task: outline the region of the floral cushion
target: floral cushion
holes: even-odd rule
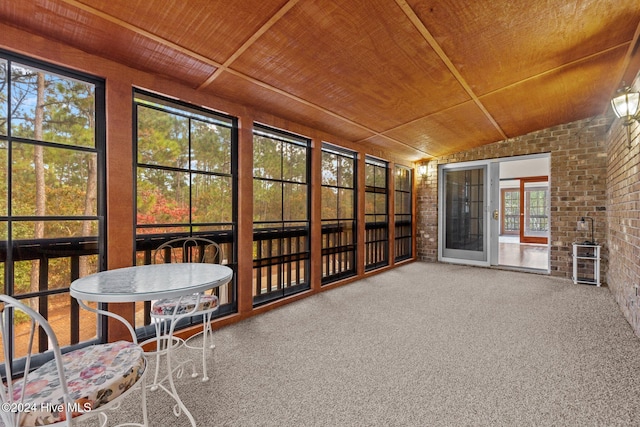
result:
[[[146,368],[146,361],[142,348],[136,344],[125,341],[91,346],[67,353],[62,356],[64,369],[68,385],[68,390],[72,400],[73,418],[87,411],[93,410],[115,399],[129,389],[140,379]],[[24,413],[19,426],[39,426],[57,423],[66,419],[62,393],[54,359],[29,374],[24,401],[29,404],[30,411]],[[14,386],[14,399],[20,399],[24,382],[18,381]]]
[[[164,299],[156,301],[153,305],[151,311],[151,315],[162,316],[169,316],[173,315],[177,307],[177,315],[189,313],[193,311],[201,311],[210,310],[216,308],[218,303],[218,299],[215,295],[205,294],[194,294],[180,298]],[[197,307],[197,310],[193,310]]]

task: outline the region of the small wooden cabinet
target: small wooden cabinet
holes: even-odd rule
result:
[[[573,280],[574,284],[580,283],[601,286],[600,273],[600,254],[601,246],[597,244],[573,243]]]

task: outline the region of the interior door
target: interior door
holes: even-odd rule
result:
[[[489,198],[488,171],[488,163],[484,162],[482,164],[466,165],[457,164],[441,165],[440,170],[440,181],[439,250],[439,258],[444,261],[453,262],[462,262],[471,264],[488,265],[488,202]]]

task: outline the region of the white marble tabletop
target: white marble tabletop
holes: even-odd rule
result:
[[[103,271],[78,279],[71,283],[70,290],[71,296],[84,301],[103,302],[129,302],[154,300],[162,298],[172,298],[203,291],[221,286],[227,283],[232,279],[233,271],[227,266],[215,264],[197,263],[168,263],[137,266]]]

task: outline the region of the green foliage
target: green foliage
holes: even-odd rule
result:
[[[8,104],[7,106],[8,90],[7,67],[7,60],[0,59],[0,135],[7,135],[7,119],[8,115],[7,112]]]
[[[355,208],[354,173],[355,159],[351,157],[328,151],[323,151],[322,156],[322,204],[322,220],[345,219],[350,219],[355,218]]]
[[[254,167],[254,184],[253,188],[254,202],[253,207],[254,221],[258,222],[307,221],[308,217],[307,152],[307,148],[298,144],[254,133],[253,161]]]
[[[45,141],[74,146],[95,147],[95,95],[93,85],[44,72],[14,63],[11,70],[11,111],[12,123],[11,136]],[[38,73],[44,77],[43,90],[44,98],[41,102],[43,114],[42,130],[36,123],[36,106],[38,98]],[[37,136],[42,131],[42,137]]]
[[[411,176],[411,170],[404,167],[396,166],[394,183],[395,187],[395,212],[396,218],[400,215],[411,215],[411,187],[412,183]]]
[[[67,216],[76,216],[83,215],[85,209],[88,174],[91,168],[90,163],[96,162],[96,154],[76,151],[68,149],[51,147],[42,148],[44,160],[45,200],[46,215]],[[16,143],[13,146],[12,154],[13,158],[12,169],[12,215],[36,215],[36,175],[33,160],[36,147],[30,144]],[[93,203],[90,207],[93,215],[97,214],[97,205]]]
[[[365,179],[367,190],[365,197],[365,215],[369,218],[367,222],[377,222],[385,220],[385,216],[387,211],[387,196],[386,192],[387,184],[387,169],[385,165],[380,162],[367,162],[365,165]]]
[[[210,118],[174,107],[137,98],[137,158],[138,162],[137,179],[137,224],[177,225],[181,224],[232,223],[233,191],[232,184],[231,129]],[[163,232],[160,227],[155,232]]]
[[[32,219],[12,222],[12,239],[57,238],[92,235],[97,235],[97,221],[73,220],[75,216],[97,215],[96,187],[88,184],[97,182],[97,155],[95,151],[77,151],[77,147],[95,149],[95,94],[94,85],[15,63],[8,71],[5,60],[0,65],[0,133],[11,137],[11,145],[2,142],[0,160],[4,166],[0,175],[0,215],[33,217]],[[20,293],[38,289],[38,261],[22,261],[14,263],[14,291]],[[49,260],[47,283],[49,289],[69,286],[69,257]],[[84,257],[81,263],[85,266],[95,265],[97,260]],[[6,224],[2,224],[1,239],[8,239]],[[67,216],[69,220],[47,220],[48,216]],[[8,212],[6,201],[10,198],[12,212]],[[11,129],[7,127],[7,115],[11,115]],[[11,147],[11,165],[8,164],[8,151]],[[11,89],[11,98],[7,97],[9,85]],[[7,188],[10,172],[11,188]]]

